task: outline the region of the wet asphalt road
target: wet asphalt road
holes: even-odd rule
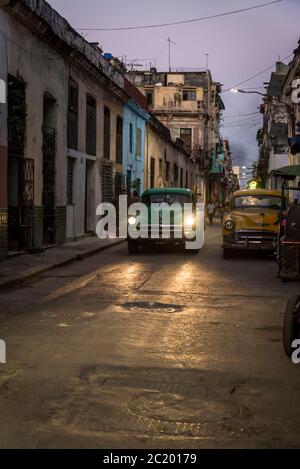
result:
[[[288,296],[299,292],[300,285],[296,283],[282,283],[276,276],[276,265],[274,259],[261,256],[239,256],[230,260],[222,260],[219,227],[208,228],[206,247],[197,255],[165,250],[146,251],[129,257],[125,243],[88,259],[45,274],[23,286],[0,294],[0,337],[7,342],[8,364],[0,366],[0,448],[47,448],[225,448],[300,447],[300,368],[292,365],[284,355],[281,342],[283,313]]]

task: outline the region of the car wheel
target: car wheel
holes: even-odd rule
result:
[[[199,251],[198,249],[192,249],[188,250],[188,253],[191,255],[196,255],[200,252]]]
[[[224,248],[223,251],[223,259],[228,259],[232,257],[232,251],[230,249],[226,248]]]
[[[131,254],[136,254],[138,251],[138,244],[134,242],[130,242],[132,241],[128,242],[128,253]]]
[[[300,324],[299,319],[300,307],[299,309],[300,301],[300,296],[294,296],[288,301],[284,317],[283,330],[283,344],[285,353],[290,359],[293,352],[292,344],[294,340],[300,338]],[[295,313],[299,311],[297,315]]]

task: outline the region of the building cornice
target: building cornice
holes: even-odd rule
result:
[[[17,0],[13,1],[5,0],[0,0],[0,7],[2,7],[14,18],[33,33],[42,39],[61,54],[68,62],[79,65],[83,70],[99,82],[122,100],[126,102],[129,98],[124,89],[124,78],[102,55],[101,50],[87,41],[60,15],[44,0]]]

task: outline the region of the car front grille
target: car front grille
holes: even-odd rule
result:
[[[234,238],[236,241],[251,242],[273,242],[277,237],[277,233],[268,231],[245,230],[240,230],[242,231],[239,231],[234,234]]]
[[[141,228],[141,234],[143,238],[156,239],[167,239],[165,238],[175,239],[173,238],[179,239],[183,237],[183,234],[182,225],[142,225]]]

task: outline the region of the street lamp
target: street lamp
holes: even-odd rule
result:
[[[256,91],[248,91],[240,89],[234,88],[233,87],[230,91],[234,93],[238,93],[251,94],[256,94],[260,95],[264,97],[266,97],[268,96],[264,93],[263,93]]]
[[[257,91],[248,91],[240,89],[234,88],[233,87],[230,91],[234,93],[252,94],[256,94],[268,99],[271,101],[273,97],[268,95],[269,94],[259,92]],[[282,104],[286,107],[287,111],[290,116],[290,117],[294,118],[294,111],[290,104],[287,103],[279,99],[276,99],[276,102]]]

